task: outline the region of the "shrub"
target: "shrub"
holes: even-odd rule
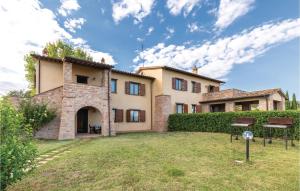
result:
[[[32,130],[29,125],[24,125],[24,120],[23,116],[19,113],[6,101],[0,100],[0,127],[1,141],[0,149],[1,155],[0,176],[1,190],[4,190],[8,185],[17,180],[25,173],[24,170],[32,166],[34,159],[36,155],[36,150],[35,146],[32,141]]]
[[[293,124],[294,129],[293,134],[295,138],[299,140],[299,136],[300,112],[298,111],[250,111],[248,112],[230,112],[208,113],[186,114],[173,114],[169,116],[168,125],[169,131],[189,131],[212,132],[217,132],[230,133],[231,128],[231,124],[234,119],[238,117],[252,117],[256,118],[256,124],[254,125],[253,132],[255,136],[263,137],[262,125],[266,123],[269,117],[290,117],[294,118],[294,126]],[[283,130],[273,130],[273,136],[283,136]]]
[[[34,133],[40,129],[43,125],[49,122],[54,119],[55,115],[55,111],[53,110],[49,110],[46,103],[37,103],[33,101],[30,99],[24,99],[20,104],[19,110],[22,114],[24,118],[24,124],[28,125],[28,126],[32,127]]]

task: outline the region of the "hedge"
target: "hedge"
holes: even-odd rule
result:
[[[169,131],[175,131],[208,132],[215,132],[230,133],[231,129],[231,124],[235,118],[240,117],[252,117],[256,118],[256,123],[253,129],[254,136],[263,137],[263,131],[262,125],[266,123],[269,117],[290,117],[294,118],[294,126],[293,124],[294,129],[293,133],[295,138],[299,141],[300,111],[250,111],[248,112],[225,112],[207,113],[185,114],[170,114],[168,121],[168,127]],[[273,130],[273,136],[283,136],[283,130]]]

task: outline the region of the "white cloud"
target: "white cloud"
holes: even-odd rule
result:
[[[166,40],[171,38],[175,32],[175,29],[170,27],[166,27],[166,29],[167,33],[165,34],[166,38],[165,37]]]
[[[221,30],[227,27],[232,23],[238,18],[244,15],[250,11],[254,4],[255,0],[221,0],[220,3],[217,13],[217,20],[215,24],[216,27]]]
[[[161,23],[165,21],[164,15],[158,11],[157,14],[158,19],[159,17],[159,22]]]
[[[80,7],[80,6],[77,1],[78,0],[60,0],[61,4],[60,8],[58,10],[59,14],[63,15],[61,16],[66,16],[71,14],[72,11],[75,11],[79,9]]]
[[[79,18],[77,19],[67,19],[64,23],[65,28],[66,28],[71,32],[75,33],[77,31],[74,29],[81,29],[82,25],[87,21],[83,18]]]
[[[203,28],[205,27],[200,26],[195,22],[193,23],[189,23],[187,26],[188,31],[192,33],[195,32],[202,32],[207,31]]]
[[[255,28],[246,30],[234,36],[221,38],[214,41],[209,41],[203,44],[187,46],[171,45],[166,46],[165,44],[161,43],[140,53],[133,61],[138,67],[141,63],[141,59],[143,58],[143,64],[148,66],[151,65],[167,65],[178,68],[189,70],[196,64],[200,68],[198,73],[215,78],[222,78],[227,75],[235,64],[240,64],[253,62],[256,57],[261,55],[274,46],[296,38],[300,37],[300,19],[289,19],[279,22],[275,22],[262,25]]]
[[[134,19],[134,23],[136,24],[142,21],[142,19],[151,13],[151,10],[154,4],[154,0],[118,0],[120,1],[115,1],[113,4],[113,11],[112,16],[115,22],[117,23],[123,19],[127,17],[132,16]]]
[[[56,20],[55,14],[50,10],[42,7],[42,4],[37,0],[28,0],[24,1],[10,0],[2,0],[0,3],[0,19],[2,30],[0,30],[0,52],[6,53],[1,55],[0,70],[0,94],[9,90],[22,88],[25,89],[27,85],[25,80],[24,63],[23,59],[24,55],[32,51],[39,53],[41,53],[43,48],[47,42],[52,42],[61,39],[70,42],[79,47],[83,47],[94,55],[97,55],[95,50],[91,50],[84,39],[74,37],[60,26]],[[107,56],[106,60],[109,61],[114,59],[109,55],[105,55]],[[112,60],[111,65],[116,63]],[[96,59],[96,61],[100,61],[100,59]]]
[[[152,35],[150,34],[154,31],[154,27],[152,25],[150,28],[149,26],[147,33],[146,34],[147,36]]]
[[[183,11],[184,16],[186,16],[191,12],[194,7],[199,5],[202,0],[167,0],[167,7],[172,15],[178,15]]]

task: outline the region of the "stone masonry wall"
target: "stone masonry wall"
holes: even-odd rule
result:
[[[33,97],[34,98],[32,99],[38,103],[47,103],[49,108],[54,109],[55,109],[56,113],[56,117],[50,122],[45,125],[37,132],[36,133],[35,137],[37,138],[48,139],[58,139],[59,130],[60,124],[61,111],[62,97],[62,93],[63,87],[59,87],[54,89],[44,92]]]
[[[169,95],[160,95],[155,97],[155,105],[154,116],[154,120],[153,131],[163,132],[168,130],[168,118],[172,111],[171,110],[171,96]]]
[[[91,85],[72,83],[72,63],[64,63],[64,84],[63,88],[62,111],[61,122],[59,134],[59,140],[67,139],[71,139],[75,138],[76,133],[75,124],[75,117],[79,109],[89,106],[98,109],[101,114],[102,135],[106,136],[109,135],[108,98],[110,79],[108,79],[109,70],[105,70],[104,75],[104,82],[102,86],[91,86]],[[111,125],[111,131],[114,135],[113,125]]]

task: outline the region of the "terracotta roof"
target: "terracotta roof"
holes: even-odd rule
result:
[[[51,61],[54,62],[63,63],[63,60],[59,58],[50,57],[46,56],[42,56],[37,54],[31,54],[32,57],[39,60]]]
[[[203,101],[200,101],[200,103],[205,103],[219,101],[225,101],[241,99],[246,98],[252,98],[263,97],[268,96],[275,93],[279,93],[280,94],[286,99],[286,97],[285,95],[280,88],[277,88],[273,89],[269,89],[256,91],[248,92],[236,89],[230,89],[224,90],[217,92],[207,93],[203,94]]]
[[[220,83],[226,83],[223,81],[212,78],[204,76],[190,72],[167,66],[150,66],[148,67],[140,67],[137,72],[138,74],[141,70],[154,69],[163,69],[173,71],[184,74],[188,75],[193,76],[204,79],[209,80]]]
[[[113,69],[112,68],[112,72],[118,73],[121,74],[130,75],[131,76],[144,78],[148,79],[153,80],[156,78],[148,76],[147,76],[135,73],[131,73],[131,72],[124,71]]]
[[[97,62],[91,61],[86,60],[73,57],[67,56],[62,59],[58,58],[49,57],[47,56],[43,56],[35,54],[31,54],[31,56],[37,59],[42,60],[50,61],[54,62],[63,63],[63,61],[69,62],[71,63],[83,65],[88,66],[94,67],[98,68],[107,69],[113,68],[114,67],[110,65]]]

